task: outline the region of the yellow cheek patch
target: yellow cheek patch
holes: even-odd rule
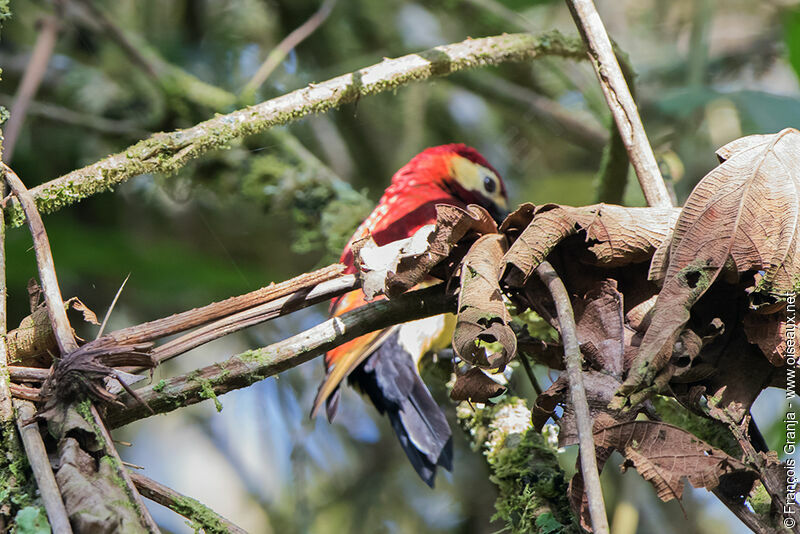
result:
[[[489,169],[460,156],[453,156],[450,161],[451,176],[466,190],[475,192],[491,200],[498,206],[502,208],[506,208],[506,200],[503,196],[500,181],[496,174]],[[487,176],[495,181],[495,188],[492,193],[488,193],[484,186],[484,180]]]

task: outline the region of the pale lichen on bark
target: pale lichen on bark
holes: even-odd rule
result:
[[[529,409],[524,400],[508,396],[495,405],[476,408],[463,401],[457,408],[457,417],[462,427],[469,435],[474,448],[483,451],[491,471],[490,480],[498,487],[499,495],[495,505],[497,511],[493,519],[504,521],[507,531],[515,533],[577,534],[581,531],[576,522],[567,498],[567,482],[558,463],[555,450],[544,437],[532,428]]]
[[[97,193],[111,190],[117,185],[135,176],[148,173],[173,173],[210,150],[228,147],[232,142],[267,129],[292,122],[311,114],[320,113],[354,102],[362,97],[392,90],[407,84],[474,68],[528,60],[545,55],[577,59],[584,59],[585,49],[578,39],[564,37],[557,31],[537,36],[526,34],[512,34],[468,40],[393,59],[387,59],[378,64],[291,92],[283,96],[216,117],[184,130],[156,134],[116,154],[32,189],[40,213],[51,213]],[[12,203],[6,215],[10,225],[19,226],[24,222],[24,216],[17,203]]]

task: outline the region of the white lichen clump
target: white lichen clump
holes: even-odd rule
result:
[[[521,441],[523,435],[531,426],[530,411],[527,406],[525,401],[521,399],[514,399],[514,400],[500,407],[497,411],[489,427],[490,434],[486,444],[486,452],[487,456],[491,456],[501,448],[509,448],[516,447]]]

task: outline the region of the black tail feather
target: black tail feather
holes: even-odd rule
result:
[[[387,414],[400,443],[418,474],[429,486],[433,487],[437,465],[451,471],[453,450],[451,430],[443,412],[436,403],[416,370],[416,364],[398,343],[397,332],[385,341],[373,355],[351,374],[350,379],[367,394],[380,412]]]

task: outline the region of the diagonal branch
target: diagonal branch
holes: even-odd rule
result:
[[[336,0],[324,0],[320,7],[309,19],[283,39],[268,55],[266,59],[242,90],[242,100],[246,102],[250,101],[257,90],[280,64],[287,55],[321,26],[328,17],[336,4]]]
[[[536,270],[543,283],[547,286],[556,308],[564,352],[567,379],[569,384],[570,399],[575,413],[578,431],[581,468],[588,497],[592,527],[594,534],[608,534],[609,530],[597,463],[593,433],[593,425],[583,382],[582,369],[583,362],[577,337],[575,321],[569,295],[562,281],[548,261],[543,261]]]
[[[193,498],[188,497],[143,475],[136,473],[129,473],[141,495],[181,515],[191,521],[194,527],[199,527],[205,532],[225,532],[231,534],[246,534],[246,532],[242,529]]]
[[[285,340],[263,348],[249,351],[189,373],[163,380],[154,385],[137,390],[139,395],[156,413],[164,413],[208,399],[216,400],[217,396],[236,389],[242,388],[306,362],[327,351],[361,335],[396,324],[453,311],[456,306],[456,298],[443,292],[443,284],[407,293],[395,299],[376,301],[324,322],[306,331]],[[119,427],[151,415],[145,406],[128,396],[121,399],[125,407],[113,405],[108,407],[107,420],[112,427]]]
[[[574,20],[587,46],[605,98],[616,124],[649,206],[668,207],[672,206],[672,201],[667,190],[632,96],[629,90],[603,23],[592,0],[567,0],[567,4]]]
[[[97,193],[107,191],[133,177],[147,173],[174,173],[189,162],[212,150],[228,147],[235,140],[295,121],[311,114],[320,113],[354,102],[363,97],[394,90],[404,85],[465,70],[552,55],[576,59],[585,59],[585,48],[580,42],[555,31],[536,36],[527,34],[514,34],[468,40],[393,59],[387,59],[378,64],[349,73],[225,115],[220,115],[187,129],[157,134],[132,146],[121,152],[32,189],[41,213],[51,213]],[[24,215],[17,205],[11,205],[8,221],[15,227],[23,223]]]
[[[3,150],[3,158],[7,161],[11,161],[17,141],[23,125],[28,108],[37,91],[46,71],[56,43],[60,27],[60,23],[56,16],[47,16],[41,22],[41,27],[30,61],[27,66],[10,111],[10,117],[4,131]]]
[[[39,214],[33,197],[13,170],[4,163],[0,163],[11,191],[22,206],[32,237],[41,283],[42,291],[59,348],[62,355],[66,355],[78,349],[78,345],[73,334],[66,312],[57,277],[48,238],[41,218]]]
[[[103,338],[108,338],[108,342],[117,345],[146,343],[169,335],[173,335],[257,306],[278,301],[285,296],[299,298],[296,293],[311,290],[320,284],[339,278],[346,278],[342,287],[354,289],[355,276],[339,277],[344,269],[344,265],[334,264],[312,272],[303,274],[278,284],[273,284],[245,294],[236,296],[204,306],[138,325],[129,327],[109,333]]]

